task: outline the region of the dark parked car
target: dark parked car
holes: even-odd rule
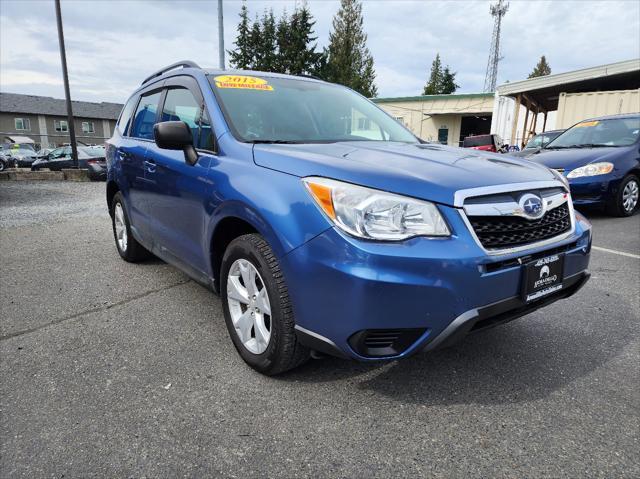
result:
[[[537,154],[531,155],[528,159],[545,165],[561,173],[568,179],[574,205],[595,205],[604,206],[608,213],[617,216],[631,216],[637,209],[639,204],[640,186],[640,113],[602,117],[583,121],[568,129]]]
[[[36,153],[32,146],[27,144],[10,144],[6,143],[2,145],[2,152],[4,157],[8,159],[8,163],[10,166],[25,167],[30,167],[33,162],[36,158]]]
[[[522,157],[527,157],[533,154],[537,153],[566,130],[562,129],[553,130],[537,134],[532,137],[521,151],[508,153],[513,156]]]
[[[504,152],[504,145],[502,140],[498,134],[488,134],[484,135],[467,136],[463,141],[463,148],[470,148],[483,151],[496,152],[500,153]]]
[[[36,152],[32,149],[28,148],[21,148],[15,149],[11,149],[10,152],[11,157],[14,159],[17,166],[26,168],[30,167],[35,160],[37,156]]]
[[[79,168],[88,169],[89,178],[93,180],[106,180],[106,171],[105,150],[103,146],[88,147],[84,146],[78,146],[78,163]],[[52,171],[58,171],[68,168],[73,168],[73,162],[71,154],[71,146],[64,146],[53,150],[45,157],[37,160],[30,166],[33,171],[46,168]]]
[[[3,150],[0,150],[0,172],[4,171],[8,168],[14,167],[15,165],[15,160]]]

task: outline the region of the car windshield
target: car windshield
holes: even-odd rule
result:
[[[20,148],[16,149],[12,149],[10,150],[12,155],[21,156],[31,157],[36,156],[36,152],[34,150],[26,148]]]
[[[308,143],[327,143],[341,141],[378,141],[417,142],[416,137],[371,102],[350,90],[337,85],[299,79],[263,77],[240,75],[220,75],[210,77],[211,84],[222,107],[227,121],[238,139],[245,142]]]
[[[613,147],[628,146],[634,144],[638,139],[640,135],[640,117],[633,117],[629,118],[614,118],[598,120],[589,120],[581,122],[573,126],[547,145],[546,148],[551,149],[557,148],[604,147],[610,146]]]

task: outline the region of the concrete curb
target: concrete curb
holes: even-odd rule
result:
[[[84,169],[64,169],[61,171],[34,171],[23,169],[9,169],[0,173],[0,181],[84,181],[89,181],[88,170]]]

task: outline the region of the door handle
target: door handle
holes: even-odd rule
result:
[[[152,160],[145,160],[144,162],[146,170],[150,173],[155,173],[156,169],[156,162]]]
[[[129,153],[119,150],[118,151],[118,155],[119,159],[123,161],[127,160],[131,158],[131,156]]]

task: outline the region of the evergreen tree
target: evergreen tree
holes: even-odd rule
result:
[[[291,63],[290,59],[291,57],[290,47],[291,43],[291,34],[290,21],[287,13],[285,9],[277,24],[276,35],[276,41],[278,50],[277,67],[276,71],[279,73],[285,73],[291,71]]]
[[[362,4],[357,0],[341,0],[341,6],[333,21],[333,30],[330,34],[326,65],[320,65],[319,71],[326,80],[345,85],[368,97],[373,97],[378,93],[374,83],[375,75],[373,59],[366,45],[367,36],[363,29]]]
[[[429,78],[423,90],[423,95],[432,95],[439,94],[443,80],[443,73],[441,61],[439,52],[432,63],[432,65]]]
[[[527,78],[533,78],[537,77],[544,76],[551,74],[551,68],[547,62],[546,58],[543,54],[539,61],[531,73]]]
[[[251,60],[249,65],[249,69],[258,69],[262,62],[262,50],[260,46],[262,39],[261,24],[256,13],[255,19],[252,25],[249,35],[249,42],[248,49],[251,56]]]
[[[251,65],[253,57],[253,52],[251,47],[250,28],[248,14],[248,10],[245,2],[243,2],[240,13],[240,21],[237,27],[237,31],[238,33],[235,42],[235,49],[228,51],[230,64],[233,68],[242,69],[248,69]]]
[[[451,72],[449,66],[446,66],[443,72],[442,79],[441,89],[440,94],[451,94],[455,92],[459,87],[459,86],[455,81],[456,72]]]
[[[313,73],[317,68],[321,54],[316,52],[316,46],[315,42],[318,38],[313,36],[315,21],[305,1],[301,7],[297,7],[289,22],[289,29],[290,31],[288,47],[283,56],[287,57],[288,68],[286,72],[295,75]]]
[[[455,92],[459,87],[459,85],[455,83],[456,72],[451,72],[449,65],[443,68],[441,59],[439,53],[438,53],[433,61],[428,81],[423,90],[423,95],[450,94]]]
[[[260,34],[255,44],[256,54],[256,61],[253,68],[257,70],[272,72],[277,71],[278,56],[277,51],[277,41],[276,22],[273,10],[268,11],[270,12],[265,11],[261,20],[260,26],[257,30]]]

